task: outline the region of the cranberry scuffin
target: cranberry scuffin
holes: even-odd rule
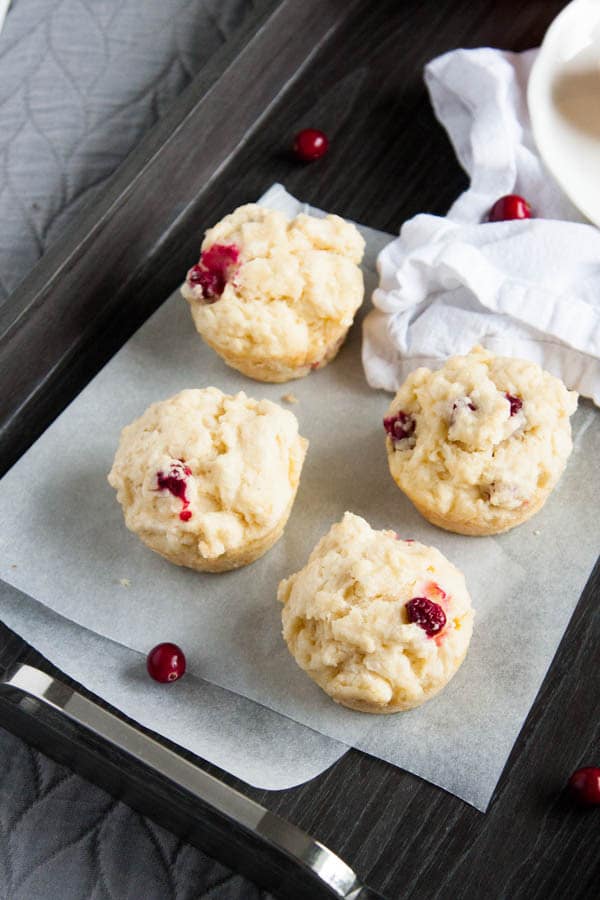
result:
[[[446,624],[446,616],[441,606],[425,597],[416,597],[407,602],[406,606],[409,622],[419,625],[426,633],[428,637],[432,637],[440,632]]]
[[[527,201],[522,197],[518,195],[507,195],[498,199],[491,208],[488,218],[490,222],[495,222],[519,219],[528,219],[532,217],[531,207]]]
[[[596,767],[582,767],[574,772],[571,776],[568,783],[569,790],[573,798],[578,804],[588,807],[600,805],[600,768]]]
[[[170,642],[164,642],[155,646],[147,655],[147,670],[150,676],[155,680],[162,683],[167,683],[175,681],[179,679],[184,675],[186,668],[186,661],[184,653],[178,645]]]
[[[322,131],[312,128],[308,128],[299,132],[295,137],[293,144],[293,152],[298,159],[304,162],[309,162],[320,158],[325,155],[329,146],[329,142],[327,137]]]

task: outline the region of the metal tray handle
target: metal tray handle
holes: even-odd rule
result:
[[[60,712],[168,779],[243,828],[265,841],[317,877],[333,896],[350,900],[384,900],[381,896],[361,883],[353,870],[339,857],[305,832],[255,802],[145,734],[59,680],[30,665],[18,664],[1,679],[0,689],[21,698],[26,696]]]

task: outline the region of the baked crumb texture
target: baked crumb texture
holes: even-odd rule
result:
[[[239,208],[205,233],[199,264],[189,271],[181,292],[190,305],[195,326],[204,339],[230,366],[255,379],[276,382],[302,377],[326,365],[337,353],[363,299],[364,289],[360,264],[364,249],[364,240],[355,226],[334,215],[318,218],[302,214],[289,221],[282,213],[251,204]],[[206,270],[205,261],[225,260],[224,269],[214,277]]]
[[[108,481],[116,489],[127,527],[151,548],[174,563],[205,571],[221,571],[245,565],[264,553],[282,534],[295,497],[308,442],[298,434],[298,423],[293,413],[269,401],[251,399],[241,392],[232,397],[213,387],[183,391],[170,399],[151,405],[142,416],[124,429]]]
[[[348,512],[317,544],[304,568],[279,584],[278,597],[282,604],[283,637],[298,665],[335,701],[353,709],[371,713],[391,713],[419,706],[445,686],[465,657],[472,633],[473,611],[463,575],[437,549],[412,541],[400,540],[393,531],[374,531],[365,520]],[[436,610],[444,626],[429,634],[425,623],[411,622],[410,607],[416,597]]]
[[[570,417],[577,409],[577,393],[568,391],[562,382],[530,361],[496,356],[477,346],[468,355],[453,357],[436,372],[420,367],[410,374],[396,395],[384,420],[389,467],[394,481],[431,523],[448,530],[469,535],[501,533],[530,518],[541,508],[561,476],[572,449]]]

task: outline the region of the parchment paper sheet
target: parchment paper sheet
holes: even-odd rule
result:
[[[142,653],[160,640],[173,640],[185,647],[191,673],[256,701],[322,733],[421,775],[484,810],[561,637],[597,555],[598,461],[600,414],[585,403],[574,417],[575,449],[564,477],[543,511],[530,522],[500,538],[472,538],[448,534],[425,523],[394,485],[388,472],[381,423],[390,396],[368,389],[360,362],[360,332],[356,325],[337,360],[321,372],[281,386],[255,383],[230,369],[196,337],[185,302],[175,295],[147,322],[4,479],[0,489],[0,576],[66,618]],[[335,706],[294,663],[282,640],[276,589],[280,579],[303,565],[316,540],[348,509],[363,516],[375,527],[385,527],[436,546],[464,571],[477,613],[473,640],[467,659],[447,689],[420,709],[394,716],[374,717]],[[290,392],[299,399],[292,408],[310,445],[299,491],[284,537],[265,557],[246,569],[221,575],[202,575],[174,567],[147,549],[123,525],[120,510],[106,479],[121,428],[151,403],[184,388],[211,385],[277,401]],[[363,228],[368,244],[364,266],[367,298],[375,285],[375,257],[389,236]],[[294,215],[302,206],[276,185],[262,201]],[[189,730],[176,739],[188,746]]]
[[[210,683],[189,672],[180,682],[166,690],[148,677],[145,666],[145,655],[90,631],[60,616],[5,582],[0,582],[0,618],[62,670],[132,718],[256,787],[277,790],[293,787],[318,775],[347,751],[346,746],[248,699]]]

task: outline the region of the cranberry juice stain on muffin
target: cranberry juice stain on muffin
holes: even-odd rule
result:
[[[439,371],[420,368],[410,374],[394,398],[384,422],[389,468],[396,483],[428,521],[449,531],[472,535],[483,535],[504,532],[532,517],[543,505],[562,474],[572,448],[570,419],[577,406],[577,394],[568,391],[560,380],[529,361],[492,355],[479,346],[465,356],[451,357]]]
[[[233,368],[254,379],[270,382],[280,382],[304,376],[322,367],[335,357],[362,302],[364,291],[362,273],[359,267],[364,248],[364,241],[355,226],[334,215],[318,218],[302,214],[290,221],[281,213],[251,204],[239,208],[205,233],[199,262],[188,273],[181,292],[190,305],[195,327],[206,342]]]
[[[414,541],[402,541],[391,531],[374,531],[364,519],[348,512],[317,544],[304,568],[279,584],[278,598],[284,604],[282,615],[284,640],[299,666],[335,701],[352,709],[372,713],[391,713],[419,706],[443,688],[455,673],[466,655],[472,633],[473,611],[463,575],[437,550]]]
[[[149,407],[143,415],[124,429],[109,478],[122,507],[127,527],[151,548],[175,564],[203,571],[221,572],[250,563],[267,551],[283,533],[297,490],[308,442],[298,434],[298,422],[292,413],[271,402],[252,400],[242,392],[232,397],[213,387],[186,391]]]

